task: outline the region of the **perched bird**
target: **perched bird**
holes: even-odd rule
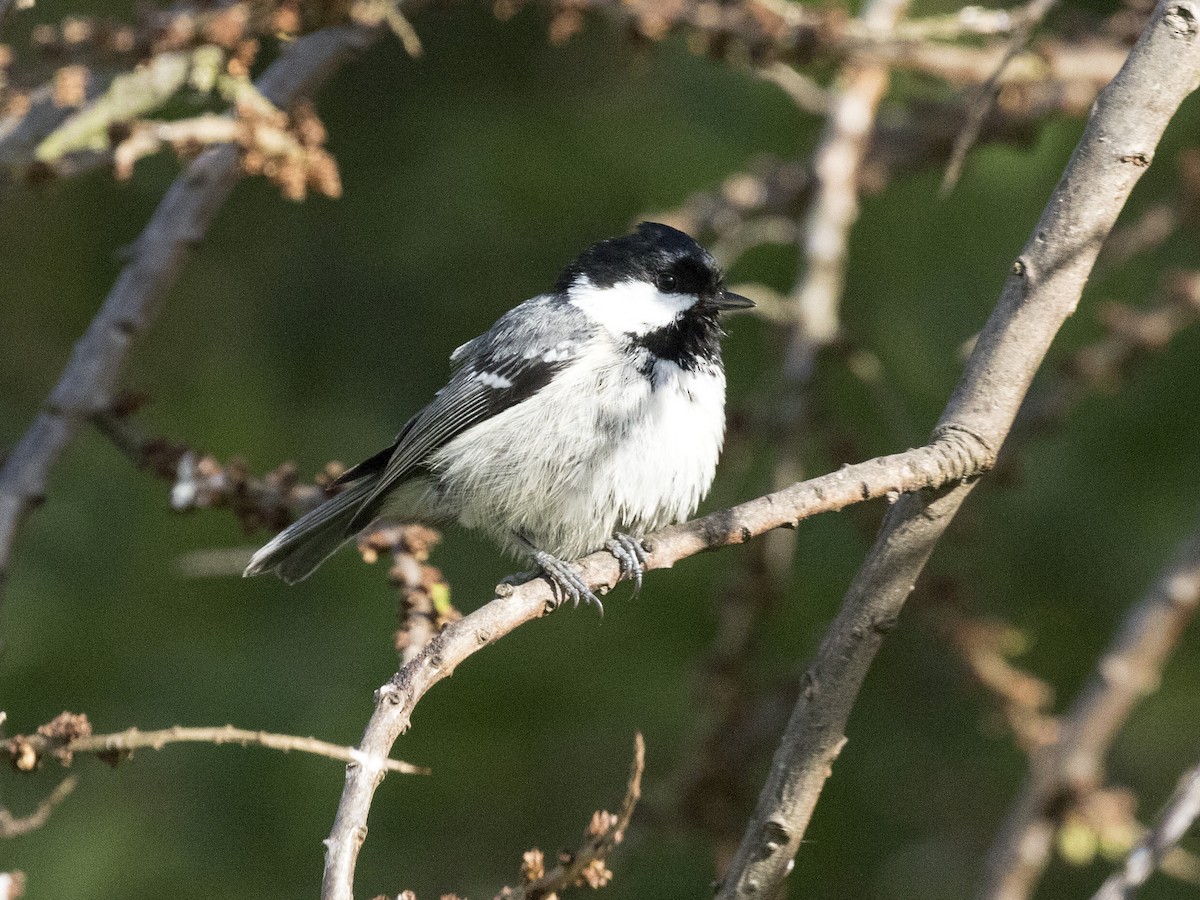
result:
[[[532,560],[555,585],[559,597],[602,605],[568,561],[606,547],[639,590],[646,559],[640,536],[691,515],[710,488],[724,437],[725,377],[721,358],[719,312],[754,306],[750,300],[725,289],[721,271],[712,256],[687,234],[662,224],[642,223],[633,234],[602,241],[581,253],[562,273],[552,291],[526,301],[503,315],[487,332],[457,348],[450,357],[455,369],[447,385],[401,429],[394,444],[345,472],[338,481],[344,489],[288,527],[253,556],[245,575],[274,571],[289,584],[305,578],[340,546],[377,518],[432,522],[450,521],[484,532],[505,550]]]

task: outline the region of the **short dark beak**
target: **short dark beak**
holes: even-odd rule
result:
[[[752,308],[756,305],[753,301],[746,297],[728,290],[723,290],[711,298],[706,298],[704,302],[707,307],[721,311],[727,311]]]

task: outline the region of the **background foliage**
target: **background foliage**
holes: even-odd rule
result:
[[[449,352],[518,301],[544,289],[579,248],[714,185],[762,152],[801,156],[819,128],[772,85],[689,53],[679,39],[641,51],[598,22],[561,48],[547,45],[544,19],[533,9],[504,24],[475,3],[420,14],[425,57],[412,61],[389,40],[343,71],[318,99],[345,185],[345,197],[290,203],[261,180],[242,183],[171,294],[161,319],[135,353],[126,384],[151,392],[148,426],[261,471],[291,457],[307,476],[332,458],[353,462],[379,448],[442,382]],[[31,728],[65,708],[87,712],[98,731],[225,723],[356,743],[374,690],[394,669],[394,597],[381,572],[345,553],[303,585],[184,576],[179,559],[198,549],[254,544],[227,515],[172,516],[162,488],[89,431],[55,473],[50,501],[25,528],[1,616],[0,701],[14,730]],[[486,897],[515,876],[523,849],[573,847],[592,810],[619,798],[635,729],[648,740],[647,798],[615,862],[611,898],[704,896],[714,875],[710,845],[675,812],[672,774],[690,759],[704,705],[694,675],[714,635],[714,606],[737,573],[735,548],[653,574],[636,603],[617,591],[602,622],[589,611],[562,612],[519,631],[472,660],[422,705],[395,755],[434,768],[431,778],[391,776],[381,790],[359,867],[359,891]],[[950,584],[971,613],[1008,619],[1030,640],[1021,662],[1070,698],[1127,606],[1140,594],[1194,519],[1200,455],[1200,335],[1191,330],[1108,394],[1091,395],[1058,432],[1032,443],[1015,481],[981,487],[933,560],[926,579]],[[960,348],[982,324],[1082,125],[1051,120],[1031,147],[977,149],[957,190],[939,198],[937,172],[904,177],[867,201],[853,237],[844,327],[882,361],[890,398],[882,407],[832,358],[816,382],[817,433],[806,436],[803,458],[812,473],[923,441],[960,370]],[[1028,765],[919,603],[887,641],[854,714],[844,750],[792,875],[806,897],[959,898],[970,894],[984,852]],[[29,897],[295,897],[313,893],[343,770],[329,760],[190,745],[141,756],[109,773],[91,758],[75,763],[87,777],[46,828],[0,845],[0,867],[26,871]],[[106,172],[9,192],[0,221],[0,447],[18,439],[118,271],[121,248],[136,236],[179,166],[160,156],[123,184]],[[800,528],[792,597],[778,610],[753,669],[764,684],[795,677],[818,641],[873,534],[879,508],[811,520]],[[1186,637],[1159,690],[1136,714],[1113,750],[1111,778],[1136,790],[1149,817],[1194,758],[1200,710],[1200,650]],[[1097,300],[1146,301],[1164,268],[1200,266],[1192,228],[1092,285],[1058,352],[1098,335]],[[744,315],[730,321],[726,350],[732,408],[754,410],[772,391],[778,337],[769,323]],[[436,556],[462,609],[475,608],[513,566],[475,536],[451,531]],[[768,491],[771,447],[738,440],[726,455],[706,510]],[[1126,217],[1176,190],[1175,156],[1199,123],[1194,102],[1183,109]],[[1041,897],[1086,896],[1112,866],[1103,861],[1051,869]],[[730,275],[788,290],[793,254],[774,249],[747,256]],[[73,11],[115,13],[114,4],[42,1],[9,26],[14,33]],[[3,780],[5,804],[22,811],[47,791],[56,772]],[[1158,878],[1145,898],[1193,897],[1196,888]],[[936,93],[938,87],[910,77],[897,83],[899,96]],[[746,775],[748,812],[761,772]]]

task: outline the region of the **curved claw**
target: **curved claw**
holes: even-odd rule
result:
[[[627,534],[617,532],[607,544],[607,548],[618,561],[620,565],[622,576],[633,582],[633,591],[632,598],[636,599],[640,592],[647,563],[646,553],[639,540]]]
[[[559,606],[568,596],[572,601],[576,609],[582,600],[595,606],[602,617],[603,615],[603,605],[579,574],[571,565],[543,551],[538,550],[533,555],[534,560],[555,588],[559,598]]]

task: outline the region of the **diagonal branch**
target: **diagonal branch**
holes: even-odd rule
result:
[[[385,773],[382,766],[399,735],[408,728],[412,711],[423,695],[475,652],[555,608],[556,598],[547,581],[538,578],[517,586],[501,585],[492,601],[442,630],[409,662],[375,693],[375,709],[359,746],[362,762],[348,765],[346,782],[330,836],[326,841],[326,860],[322,898],[350,899],[356,858],[366,834],[366,822],[373,796]],[[981,455],[969,436],[949,428],[928,446],[852,465],[750,501],[653,534],[644,543],[648,554],[647,569],[663,569],[698,553],[744,543],[780,527],[792,527],[805,518],[869,500],[898,497],[901,493],[955,484],[989,467],[992,459]],[[575,562],[591,589],[603,592],[617,585],[621,573],[614,556],[602,551]]]
[[[1200,82],[1200,9],[1190,0],[1162,0],[1118,75],[1099,97],[1089,124],[1029,241],[1015,263],[1000,298],[967,363],[966,370],[944,412],[934,434],[952,429],[969,438],[985,459],[993,460],[1056,333],[1075,309],[1098,252],[1130,192],[1151,161],[1155,147],[1176,109]],[[787,875],[833,763],[845,742],[845,727],[863,681],[886,632],[891,629],[933,549],[972,488],[968,481],[943,491],[906,495],[890,509],[874,545],[853,583],[812,664],[741,845],[717,895],[720,899],[772,896]]]
[[[1107,879],[1092,900],[1129,900],[1137,887],[1141,886],[1158,867],[1200,815],[1200,766],[1196,766],[1183,776],[1178,787],[1161,814],[1158,822],[1142,839],[1129,855],[1123,869]]]
[[[237,147],[221,146],[204,151],[173,184],[134,245],[132,258],[125,266],[93,322],[76,345],[58,383],[30,428],[8,455],[0,472],[0,591],[7,575],[17,533],[28,512],[44,498],[50,473],[83,421],[111,406],[131,344],[152,324],[162,303],[196,243],[201,240],[240,177]],[[373,42],[379,30],[361,25],[329,27],[299,40],[262,75],[256,87],[276,105],[286,108],[298,98],[312,92],[340,66]]]
[[[1067,805],[1063,802],[1101,786],[1106,752],[1138,702],[1155,689],[1162,672],[1183,631],[1200,607],[1200,520],[1169,562],[1144,597],[1133,607],[1060,726],[1059,739],[1033,758],[1029,774],[988,857],[986,878],[979,896],[985,900],[1022,900],[1032,895],[1050,856],[1060,811]]]

